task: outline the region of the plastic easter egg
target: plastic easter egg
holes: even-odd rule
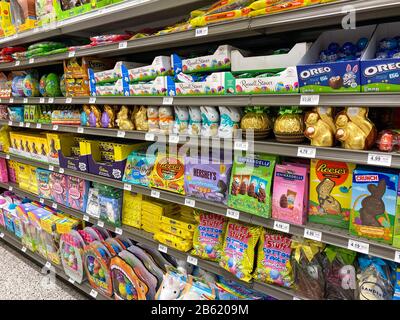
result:
[[[368,39],[364,37],[362,38],[360,38],[357,43],[357,49],[358,51],[362,51],[366,48],[368,43]]]
[[[29,74],[24,78],[23,83],[23,91],[25,96],[30,97],[35,97],[40,95],[39,88],[39,81],[30,74]]]
[[[127,295],[133,295],[133,285],[131,283],[127,283],[125,287]]]
[[[118,290],[119,288],[119,292],[121,296],[125,297],[127,293],[126,288],[124,283],[119,283]]]
[[[270,276],[272,280],[274,280],[278,279],[280,274],[278,273],[280,272],[274,269],[273,269],[271,270],[270,271]]]
[[[47,95],[46,90],[46,76],[48,75],[43,75],[40,80],[39,84],[39,88],[40,94],[44,97],[48,96]]]
[[[104,270],[101,268],[100,268],[98,272],[99,276],[102,278],[104,278],[105,274]]]
[[[326,50],[322,50],[320,53],[320,61],[322,62],[326,62],[327,60],[327,56],[328,52]]]
[[[347,54],[345,55],[350,55],[354,54],[357,50],[357,48],[354,44],[350,42],[346,42],[346,44],[345,42],[342,48],[343,53]]]
[[[65,75],[63,74],[60,79],[60,89],[62,96],[64,96],[65,98],[66,94],[65,78]]]
[[[341,46],[337,43],[331,43],[330,45],[329,43],[328,50],[329,51],[335,53],[337,53],[339,51],[340,47]]]
[[[384,38],[379,44],[379,48],[383,50],[392,50],[396,48],[397,48],[397,43],[396,39],[392,38]]]
[[[46,80],[46,92],[47,96],[54,97],[62,96],[61,95],[59,76],[54,73],[51,73],[47,75]]]

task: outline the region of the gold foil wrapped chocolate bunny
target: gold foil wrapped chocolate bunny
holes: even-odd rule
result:
[[[147,107],[143,106],[135,106],[134,111],[132,115],[132,120],[136,129],[136,130],[143,131],[148,131],[149,129],[147,114]]]
[[[312,111],[307,113],[305,117],[305,121],[306,129],[304,134],[307,138],[311,140],[311,146],[330,147],[334,146],[335,142],[336,127],[334,122],[333,115],[333,108],[329,107],[317,107]]]
[[[126,106],[122,106],[119,112],[118,113],[116,122],[120,130],[134,130],[134,126],[129,116],[129,108]]]
[[[280,114],[276,120],[274,126],[274,132],[277,141],[285,143],[301,143],[304,139],[304,131],[305,127],[301,111],[298,107],[282,107],[279,112]]]
[[[376,126],[368,119],[368,108],[362,107],[346,107],[345,110],[337,115],[335,122],[337,128],[336,133],[336,138],[342,142],[342,146],[347,149],[360,150],[368,150],[374,145],[377,134]]]

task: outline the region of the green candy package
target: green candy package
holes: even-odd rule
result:
[[[257,154],[251,157],[240,155],[235,157],[230,183],[228,202],[228,206],[235,209],[250,213],[267,218],[271,216],[271,187],[275,164],[277,160],[276,156],[261,154]]]

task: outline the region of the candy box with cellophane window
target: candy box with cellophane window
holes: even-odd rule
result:
[[[305,56],[301,59],[297,66],[300,89],[300,93],[330,93],[361,92],[361,63],[360,61],[363,57],[365,48],[368,42],[371,38],[376,26],[370,26],[358,27],[355,29],[346,29],[327,31],[323,33],[312,46]]]
[[[359,166],[353,173],[353,184],[350,223],[350,233],[354,235],[387,243],[392,244],[393,236],[393,231],[396,218],[397,198],[399,179],[398,173],[388,170],[381,169],[378,171],[371,168]]]
[[[175,82],[175,92],[177,96],[182,95],[227,95],[235,93],[235,79],[231,72],[216,72],[206,76],[202,77],[192,76],[186,76],[178,75],[177,79],[183,82]]]
[[[61,235],[60,248],[61,260],[65,273],[72,279],[78,283],[82,283],[86,275],[84,271],[83,262],[83,251],[85,243],[81,235],[75,230],[71,230],[71,232],[66,234]]]

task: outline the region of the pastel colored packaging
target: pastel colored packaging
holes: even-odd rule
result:
[[[241,280],[247,282],[251,281],[251,275],[254,265],[255,248],[259,239],[262,229],[262,227],[255,226],[237,222],[231,222],[228,223],[223,247],[221,253],[220,266],[232,273]]]
[[[271,216],[271,197],[270,193],[274,168],[276,161],[276,156],[261,154],[257,154],[252,157],[248,157],[241,155],[235,157],[234,163],[232,169],[231,181],[229,191],[228,202],[228,206],[235,209],[247,212],[267,218]]]
[[[354,164],[324,160],[319,160],[311,159],[310,178],[309,218],[309,222],[325,224],[346,229],[348,229],[349,225],[351,202],[352,179],[355,166]]]
[[[307,174],[308,168],[304,166],[298,166],[295,164],[288,164],[284,165],[276,165],[275,170],[274,182],[272,196],[272,218],[295,224],[301,225],[305,223],[307,219],[308,195],[308,176]]]
[[[226,204],[227,200],[228,180],[231,174],[232,163],[228,161],[205,160],[203,158],[187,157],[185,159],[185,191],[188,196],[193,196],[197,198],[215,202],[221,202]]]
[[[199,212],[201,213],[196,213],[196,219],[198,222],[198,224],[194,231],[193,242],[193,247],[192,254],[208,260],[215,261],[219,261],[221,254],[225,233],[227,223],[227,219],[220,215],[209,213]]]
[[[354,171],[353,178],[353,185],[350,224],[350,232],[351,234],[391,244],[392,242],[393,232],[396,215],[397,199],[397,195],[399,180],[399,176],[397,172],[381,169],[379,171],[368,168],[359,167]]]
[[[50,179],[50,176],[51,172],[43,169],[37,168],[36,171],[37,180],[39,185],[38,192],[39,197],[46,199],[51,199],[51,192],[49,183]]]
[[[89,187],[89,182],[85,180],[75,177],[67,176],[67,190],[68,188],[67,206],[71,207],[71,208],[85,212],[87,203]]]
[[[67,176],[62,174],[52,172],[50,175],[49,180],[49,184],[51,192],[51,200],[60,204],[66,205],[67,201]]]
[[[255,280],[259,280],[263,282],[275,284],[286,287],[291,287],[294,281],[290,259],[291,255],[291,240],[289,236],[272,231],[263,229],[261,234],[257,257],[257,265],[253,276]]]

